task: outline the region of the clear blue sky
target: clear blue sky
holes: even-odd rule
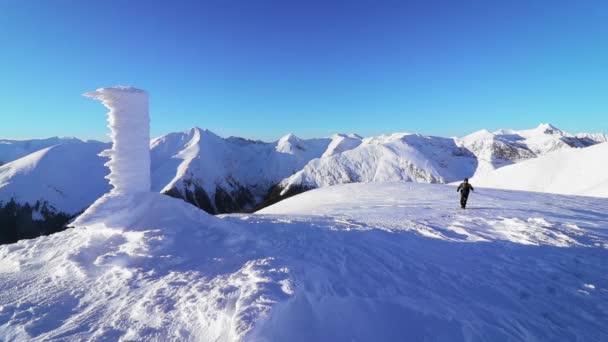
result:
[[[80,94],[102,86],[129,85],[147,89],[151,96],[152,133],[156,135],[198,126],[223,134],[271,140],[290,132],[303,137],[322,136],[337,132],[357,132],[365,136],[406,130],[438,135],[462,135],[481,128],[529,128],[546,121],[568,131],[608,131],[608,1],[513,0],[395,1],[276,1],[254,0],[156,1],[0,0],[0,138],[28,138],[61,135],[103,139],[106,133],[104,107]]]

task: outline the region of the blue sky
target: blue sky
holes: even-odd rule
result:
[[[61,135],[105,139],[105,108],[80,94],[102,86],[131,85],[146,89],[150,94],[153,136],[198,126],[226,135],[273,140],[290,131],[301,137],[323,136],[338,132],[357,132],[365,136],[398,131],[412,131],[446,136],[466,134],[481,128],[529,128],[546,121],[568,131],[608,131],[608,1],[513,0],[507,1],[356,1],[273,1],[259,0],[155,1],[0,0],[0,138],[29,138]]]

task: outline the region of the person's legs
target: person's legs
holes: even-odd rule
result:
[[[464,209],[465,209],[467,202],[467,198],[468,200],[467,196],[463,196],[465,195],[461,196],[460,205],[461,203],[461,208]]]

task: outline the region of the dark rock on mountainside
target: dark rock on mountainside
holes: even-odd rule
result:
[[[53,207],[49,206],[48,203],[39,201],[32,205],[28,203],[23,204],[17,203],[13,198],[6,203],[0,202],[0,244],[14,243],[22,239],[29,239],[65,230],[70,220],[76,216],[56,211]]]
[[[183,189],[173,188],[163,193],[172,197],[182,199],[189,203],[194,205],[210,214],[219,214],[241,212],[250,212],[255,204],[255,198],[249,189],[239,185],[233,186],[233,190],[229,191],[220,186],[216,186],[215,192],[211,197],[204,188],[195,182],[187,180],[183,182],[186,185]]]
[[[284,194],[280,194],[283,192],[284,188],[281,184],[277,184],[271,188],[264,200],[255,207],[254,211],[260,210],[264,208],[279,202],[285,199],[313,189],[312,187],[307,187],[303,185],[296,185],[290,186],[288,190]]]

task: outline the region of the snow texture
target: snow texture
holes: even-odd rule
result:
[[[68,138],[52,137],[54,138],[42,139],[20,140],[12,140],[0,139],[0,165],[5,164],[23,157],[27,155],[45,148],[61,144],[78,143],[84,142],[82,140],[75,138]]]
[[[62,212],[72,214],[82,211],[102,195],[111,189],[104,177],[108,174],[108,169],[103,165],[104,159],[97,155],[109,146],[104,143],[91,141],[87,142],[77,141],[44,148],[7,164],[0,166],[0,201],[7,201],[12,198],[21,203],[47,202],[55,209]]]
[[[341,134],[337,134],[332,136],[332,140],[327,149],[323,154],[322,157],[327,157],[347,151],[355,148],[359,146],[362,142],[363,138],[355,134],[347,134],[349,135]]]
[[[474,174],[476,179],[490,180],[493,176],[483,176],[498,169],[563,150],[572,150],[572,154],[585,154],[586,146],[606,141],[607,135],[582,133],[573,135],[545,123],[533,129],[519,131],[507,129],[492,132],[482,130],[461,138],[443,138],[404,133],[363,139],[355,134],[339,134],[324,139],[302,139],[290,134],[270,143],[234,137],[222,138],[207,130],[196,128],[183,132],[170,133],[154,139],[150,142],[152,190],[159,192],[174,189],[184,192],[202,188],[212,200],[219,189],[232,195],[249,194],[249,208],[263,200],[272,186],[280,182],[289,186],[303,183],[313,187],[352,182],[411,180],[418,182],[452,182]],[[65,138],[51,138],[43,140],[0,140],[0,160],[7,160],[0,170],[0,200],[14,198],[19,202],[48,201],[50,205],[67,213],[74,214],[87,207],[108,190],[107,172],[103,165],[108,159],[97,156],[105,144],[99,142]],[[599,165],[595,173],[588,168],[583,179],[578,179],[577,184],[599,184],[605,166]],[[537,165],[538,173],[552,174],[560,169],[553,163],[545,167]],[[53,148],[44,153],[44,163],[31,162],[40,158],[39,151],[49,147]],[[541,188],[513,186],[514,189],[545,191]],[[496,187],[506,187],[499,184],[487,184]],[[576,159],[583,165],[592,164]],[[591,195],[590,190],[580,194]],[[596,160],[606,160],[601,155]],[[499,176],[495,182],[500,183]]]
[[[297,173],[281,181],[284,194],[293,186],[313,188],[353,182],[406,181],[433,183],[448,183],[467,177],[484,174],[499,168],[559,150],[585,147],[606,141],[606,134],[584,134],[573,135],[558,129],[550,124],[541,124],[533,129],[520,131],[504,129],[493,132],[482,130],[461,138],[446,138],[406,133],[397,133],[390,135],[367,138],[358,143],[354,142],[343,153],[331,153],[329,149],[321,158],[313,160]]]
[[[172,133],[153,139],[151,143],[152,163],[152,187],[154,191],[166,191],[173,188],[183,189],[194,184],[199,185],[212,197],[218,186],[228,191],[237,190],[239,186],[248,187],[258,199],[267,194],[269,188],[302,168],[312,159],[320,157],[327,149],[334,139],[301,139],[292,134],[285,135],[277,141],[269,143],[233,137],[223,138],[208,130],[193,128],[186,132]]]
[[[491,172],[477,176],[471,179],[471,183],[476,186],[483,187],[541,192],[587,196],[608,197],[608,143],[602,143],[582,149],[565,149],[556,151],[534,159],[524,161],[520,163],[504,167]]]
[[[341,153],[328,155],[311,161],[300,171],[281,182],[285,194],[293,185],[301,185],[314,188],[354,182],[409,181],[431,183],[445,183],[466,177],[474,173],[477,166],[477,162],[474,156],[465,149],[458,147],[453,139],[406,133],[398,133],[390,135],[385,135],[364,139],[358,146]]]
[[[607,199],[480,189],[470,197],[470,210],[460,211],[454,186],[406,183],[343,184],[314,190],[280,202],[258,214],[212,217],[185,202],[155,193],[109,194],[100,199],[75,221],[75,228],[45,237],[0,247],[0,336],[7,341],[85,340],[90,341],[381,341],[603,341],[608,334],[608,238]]]
[[[117,86],[118,87],[101,88],[84,95],[101,101],[109,110],[108,115],[108,126],[111,130],[112,148],[103,152],[103,156],[110,157],[110,161],[106,164],[110,169],[110,173],[107,177],[113,187],[113,191],[117,193],[149,192],[151,188],[150,179],[150,156],[149,145],[150,127],[148,105],[148,94],[143,90],[131,87]]]

